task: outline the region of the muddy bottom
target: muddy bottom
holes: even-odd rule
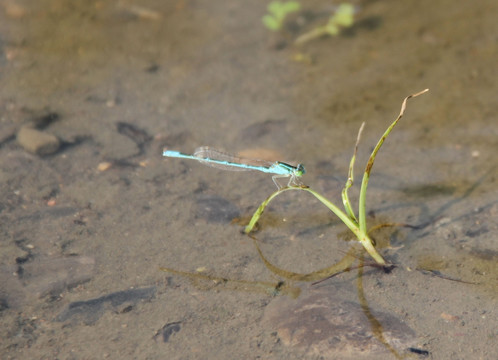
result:
[[[374,358],[493,359],[498,351],[497,295],[498,171],[496,1],[354,1],[354,24],[336,36],[323,36],[299,45],[294,42],[302,35],[326,24],[338,5],[325,1],[301,2],[301,10],[288,16],[278,31],[269,30],[262,23],[269,1],[140,1],[0,0],[0,335],[0,359],[321,359]],[[339,206],[359,126],[366,122],[358,150],[351,199],[355,212],[361,178],[369,153],[398,113],[404,97],[427,88],[431,91],[408,102],[405,115],[386,140],[373,167],[367,194],[367,224],[395,223],[372,233],[384,258],[398,265],[390,274],[371,266],[362,270],[362,292],[357,291],[360,272],[356,267],[314,286],[272,273],[243,229],[254,210],[276,189],[270,174],[258,172],[224,172],[187,159],[163,158],[163,148],[189,153],[205,145],[245,156],[306,166],[303,182]],[[263,254],[276,267],[305,275],[337,263],[354,244],[347,228],[309,194],[290,192],[281,195],[263,215],[256,234]]]

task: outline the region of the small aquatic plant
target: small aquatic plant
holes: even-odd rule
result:
[[[298,37],[295,42],[297,44],[302,44],[313,39],[320,37],[324,35],[336,36],[340,33],[341,28],[345,28],[353,26],[354,21],[354,14],[355,10],[353,5],[349,3],[341,3],[337,8],[331,16],[328,21],[324,26],[319,26],[308,32]]]
[[[273,1],[269,3],[267,9],[269,14],[264,15],[262,19],[263,24],[270,30],[277,31],[281,29],[286,16],[293,12],[299,11],[300,7],[300,3],[296,1],[289,1],[285,2],[277,1]]]
[[[257,209],[245,229],[245,233],[254,240],[254,244],[263,262],[268,269],[279,276],[292,281],[310,281],[317,283],[334,276],[344,271],[350,270],[353,262],[358,259],[356,247],[352,247],[341,260],[332,265],[307,274],[300,274],[278,268],[265,258],[259,246],[256,238],[251,234],[269,203],[277,196],[287,191],[295,190],[309,192],[341,219],[344,223],[354,234],[363,247],[376,262],[367,266],[381,266],[387,273],[395,266],[386,262],[375,247],[375,243],[368,234],[376,228],[368,230],[366,222],[366,192],[371,171],[377,154],[389,134],[405,113],[407,100],[425,93],[428,89],[408,96],[403,100],[399,115],[383,134],[369,157],[364,173],[361,185],[358,209],[358,216],[355,214],[348,195],[348,191],[354,183],[354,176],[353,172],[357,150],[364,124],[362,124],[359,130],[353,154],[350,163],[347,181],[342,191],[342,198],[344,211],[320,194],[309,187],[296,182],[290,182],[287,187],[279,187],[277,191],[270,195]],[[284,293],[294,297],[298,295],[299,289],[282,282],[275,283],[244,281],[246,280],[234,280],[220,277],[180,271],[162,266],[160,270],[188,277],[194,280],[211,281],[218,283],[230,284],[229,288],[240,290],[258,291],[262,289],[266,292],[276,295]],[[165,156],[184,157],[191,159],[204,159],[193,155],[186,155],[173,151],[165,151]],[[363,253],[359,256],[361,264],[360,268],[364,266]],[[394,225],[392,224],[384,224],[380,227]]]
[[[383,257],[379,254],[375,247],[375,244],[369,236],[366,221],[366,192],[372,168],[377,154],[387,137],[398,122],[402,117],[406,108],[406,103],[408,99],[418,96],[428,91],[428,89],[424,90],[406,97],[402,103],[401,109],[399,115],[387,129],[377,143],[368,160],[364,173],[361,185],[358,210],[358,216],[356,216],[350,201],[348,194],[348,190],[353,184],[354,180],[353,171],[357,150],[364,124],[361,125],[358,135],[353,155],[350,162],[348,178],[342,192],[342,198],[344,211],[323,196],[307,186],[290,186],[279,189],[268,197],[257,209],[245,229],[245,233],[249,235],[252,231],[268,205],[275,197],[289,190],[306,191],[313,195],[343,221],[346,226],[352,231],[368,253],[378,264],[383,266],[387,264]]]

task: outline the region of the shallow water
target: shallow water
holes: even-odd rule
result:
[[[403,97],[428,87],[430,92],[410,101],[404,117],[382,147],[372,173],[367,203],[371,223],[409,223],[417,228],[397,228],[375,233],[384,257],[401,265],[390,274],[368,267],[363,276],[363,291],[373,313],[388,314],[415,333],[409,346],[429,352],[433,359],[489,359],[498,352],[496,311],[498,275],[497,101],[496,2],[488,0],[470,2],[430,1],[357,1],[356,25],[339,37],[319,39],[297,48],[292,39],[327,19],[332,4],[324,1],[306,2],[302,15],[291,17],[284,31],[272,34],[260,24],[268,2],[111,1],[5,0],[0,2],[0,224],[0,311],[2,319],[0,348],[1,358],[110,358],[231,359],[235,358],[296,359],[338,356],[331,342],[323,355],[286,341],[277,324],[264,316],[276,301],[297,302],[313,298],[307,284],[291,282],[288,289],[301,288],[301,296],[292,301],[294,290],[282,291],[283,299],[271,286],[281,281],[265,267],[251,239],[241,234],[234,217],[246,219],[275,188],[268,174],[221,172],[190,161],[161,158],[163,146],[189,153],[202,144],[252,156],[306,164],[305,183],[338,203],[360,123],[367,121],[360,145],[356,171],[357,183],[369,152],[399,110]],[[338,261],[349,248],[345,229],[331,214],[305,194],[290,194],[278,199],[261,220],[261,248],[267,258],[281,268],[300,273],[315,271]],[[16,141],[16,134],[27,124],[59,138],[61,145],[55,154],[41,157],[30,153]],[[355,290],[358,272],[354,270],[321,283],[318,291],[338,291],[337,306],[361,303]],[[202,270],[211,280],[203,281],[158,270],[162,266],[191,273]]]

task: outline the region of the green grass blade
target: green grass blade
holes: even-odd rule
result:
[[[337,216],[352,230],[357,228],[357,224],[349,218],[349,216],[335,205],[327,199],[313,190],[307,187],[286,187],[276,191],[267,198],[258,208],[253,215],[249,223],[245,228],[244,232],[248,234],[251,232],[259,219],[270,202],[277,196],[286,191],[293,190],[298,190],[307,191],[311,193]]]
[[[360,192],[359,203],[359,228],[361,232],[366,233],[366,192],[370,175],[374,162],[376,156],[379,150],[383,144],[386,138],[390,133],[394,127],[402,117],[406,108],[406,104],[408,99],[422,95],[430,89],[426,89],[424,90],[406,97],[403,101],[400,112],[397,118],[387,129],[378,142],[371,154],[367,163],[362,181]]]
[[[336,206],[327,199],[322,196],[314,191],[308,188],[301,189],[307,191],[311,193],[345,223],[346,226],[352,231],[363,246],[372,258],[378,263],[382,265],[386,264],[385,260],[382,257],[377,251],[374,246],[366,231],[362,231],[356,222],[349,218],[347,214],[343,212]]]
[[[383,265],[387,263],[377,251],[374,246],[366,231],[362,233],[357,223],[353,220],[344,212],[326,198],[308,187],[298,187],[294,186],[280,189],[275,192],[262,203],[255,212],[245,229],[245,233],[249,234],[252,230],[268,205],[275,197],[288,190],[297,190],[306,191],[310,193],[321,202],[343,221],[348,228],[352,231],[363,246],[376,262]]]
[[[349,199],[348,192],[349,188],[351,188],[354,182],[354,166],[356,158],[358,146],[361,136],[363,130],[366,122],[363,122],[359,129],[355,146],[353,155],[350,162],[349,170],[348,175],[348,179],[342,192],[342,198],[344,207],[349,217],[357,223],[359,222],[356,217],[352,208],[351,203]]]
[[[266,208],[269,203],[277,196],[286,191],[294,189],[300,189],[300,187],[285,187],[276,191],[269,196],[258,208],[253,215],[249,223],[245,228],[244,233],[248,234],[252,231],[254,227]]]

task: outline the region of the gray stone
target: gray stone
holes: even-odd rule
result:
[[[49,134],[28,126],[23,126],[17,134],[17,140],[20,145],[27,151],[34,154],[41,156],[49,155],[57,152],[60,146],[60,141],[55,135]]]
[[[268,327],[277,331],[279,337],[284,345],[302,349],[309,356],[319,356],[324,359],[387,359],[394,353],[401,354],[416,343],[416,333],[404,323],[393,315],[366,308],[344,296],[335,287],[319,288],[309,287],[298,300],[283,296],[274,299],[266,308],[263,322]]]

